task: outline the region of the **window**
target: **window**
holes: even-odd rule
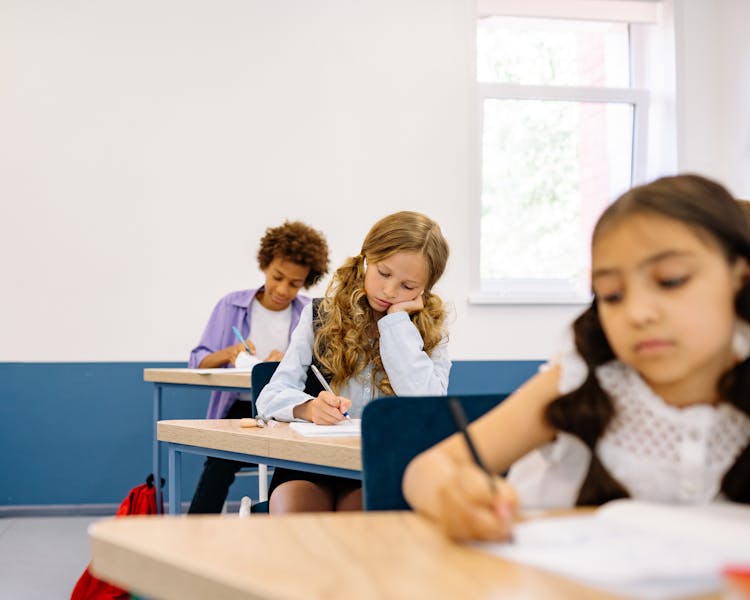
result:
[[[481,206],[479,232],[479,293],[472,297],[474,302],[547,303],[575,303],[588,301],[589,243],[592,228],[602,209],[632,184],[643,181],[649,96],[645,90],[632,88],[631,58],[633,52],[630,21],[518,16],[518,12],[528,12],[529,1],[521,11],[480,15],[477,26],[477,69],[480,127]],[[512,6],[518,3],[494,1],[492,7]],[[557,1],[558,11],[571,3]],[[592,0],[588,4],[602,6],[608,3]]]

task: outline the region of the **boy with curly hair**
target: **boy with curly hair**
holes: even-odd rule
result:
[[[198,344],[190,353],[189,368],[251,367],[260,362],[281,360],[288,346],[291,335],[298,323],[303,308],[311,299],[299,294],[300,289],[312,287],[328,270],[328,246],[324,235],[303,223],[297,221],[266,229],[257,256],[259,266],[265,277],[264,284],[258,288],[232,292],[221,299],[214,309]],[[220,513],[236,473],[243,463],[208,456],[188,513]],[[252,417],[251,393],[222,392],[214,391],[211,395],[207,418],[211,419]],[[235,338],[232,327],[237,327],[253,354],[249,354]]]

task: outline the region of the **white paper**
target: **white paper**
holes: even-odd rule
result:
[[[721,569],[728,564],[750,564],[750,507],[723,503],[701,506],[671,506],[626,500],[609,503],[590,515],[539,519],[521,523],[515,527],[513,543],[495,544],[476,543],[478,548],[510,560],[545,569],[595,587],[636,598],[672,598],[715,591],[721,587]]]
[[[294,422],[290,423],[290,428],[301,435],[308,437],[331,437],[360,436],[361,432],[360,427],[361,419],[345,419],[334,425],[318,425],[313,423],[303,422]]]

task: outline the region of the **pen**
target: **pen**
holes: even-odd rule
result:
[[[487,475],[490,487],[494,495],[498,492],[496,482],[492,474],[483,463],[469,434],[467,428],[468,422],[460,401],[455,397],[448,400],[449,406],[455,423],[457,427],[461,432],[465,440],[474,461]],[[512,518],[506,504],[501,504],[499,510],[501,515],[510,528]],[[513,535],[509,532],[509,541],[513,542]]]
[[[315,376],[319,381],[323,387],[325,391],[333,394],[334,393],[325,379],[317,367],[311,363],[310,368]],[[343,416],[350,419],[348,412],[344,412]]]
[[[242,344],[244,346],[248,353],[252,355],[253,353],[243,337],[241,333],[236,326],[232,326],[232,329],[236,337]]]
[[[460,401],[456,398],[451,398],[447,401],[457,428],[462,434],[474,461],[487,475],[493,493],[497,491],[496,484],[494,478],[481,459],[467,430],[468,421],[462,407]]]

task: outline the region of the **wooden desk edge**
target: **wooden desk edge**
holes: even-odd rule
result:
[[[182,563],[177,563],[167,554],[146,551],[135,544],[123,544],[122,538],[107,528],[106,524],[116,520],[111,518],[103,521],[96,522],[89,526],[89,533],[91,548],[90,570],[94,576],[146,597],[205,598],[221,598],[226,600],[261,599],[268,598],[268,590],[262,587],[255,592],[248,590],[246,586],[234,586],[224,581],[218,581],[209,573],[203,574],[200,564],[186,569]],[[175,518],[173,517],[147,517],[151,518]],[[96,527],[101,524],[105,527]]]
[[[326,539],[337,544],[337,554],[377,552],[378,544],[383,544],[405,534],[418,545],[422,542],[438,548],[427,552],[431,564],[457,570],[449,587],[452,592],[441,595],[438,591],[445,582],[427,585],[433,598],[452,597],[458,587],[477,582],[479,590],[491,597],[499,591],[511,598],[525,598],[547,593],[556,598],[578,597],[590,600],[618,597],[609,593],[584,586],[572,580],[486,554],[476,549],[453,544],[445,540],[428,520],[407,511],[381,513],[349,513],[312,515],[256,516],[240,521],[217,516],[170,517],[166,516],[132,517],[125,519],[108,519],[92,524],[89,529],[92,545],[92,572],[134,591],[156,597],[194,599],[209,597],[236,598],[322,597],[321,590],[331,591],[325,582],[312,585],[305,594],[295,585],[270,585],[263,576],[249,577],[245,568],[236,576],[217,555],[218,563],[213,566],[188,553],[173,554],[174,539],[182,544],[191,537],[202,537],[205,533],[198,519],[207,519],[207,525],[213,528],[212,520],[216,520],[216,527],[222,540],[222,549],[239,544],[237,538],[252,533],[264,542],[279,536],[286,543],[300,542],[299,536],[326,530]],[[383,581],[373,598],[399,585],[397,597],[406,598],[423,586],[419,581]],[[280,552],[278,548],[265,560],[259,560],[258,569],[263,573],[277,564],[274,557]],[[351,547],[338,543],[343,533],[357,532],[357,543]],[[419,565],[425,556],[406,547],[406,561]],[[299,560],[313,551],[303,544],[290,546]],[[463,574],[468,565],[478,578],[469,582]],[[380,540],[370,538],[374,531],[384,532]],[[349,573],[350,581],[358,582],[361,574]],[[304,565],[308,576],[316,566]],[[371,567],[357,565],[369,574]],[[329,527],[332,521],[338,521],[341,526]]]
[[[237,372],[232,369],[225,369],[220,372],[200,373],[200,369],[176,368],[145,368],[143,372],[143,382],[158,384],[193,385],[208,387],[232,387],[251,388],[251,373],[247,371]]]
[[[192,420],[162,420],[157,423],[157,440],[164,442],[251,455],[356,471],[362,471],[361,443],[353,444],[353,440],[359,442],[360,438],[320,438],[300,436],[288,431],[288,423],[276,424],[281,427],[278,437],[273,434],[274,429],[243,429],[238,426],[239,420],[226,419],[216,420],[196,419]],[[202,423],[213,426],[200,427]]]

